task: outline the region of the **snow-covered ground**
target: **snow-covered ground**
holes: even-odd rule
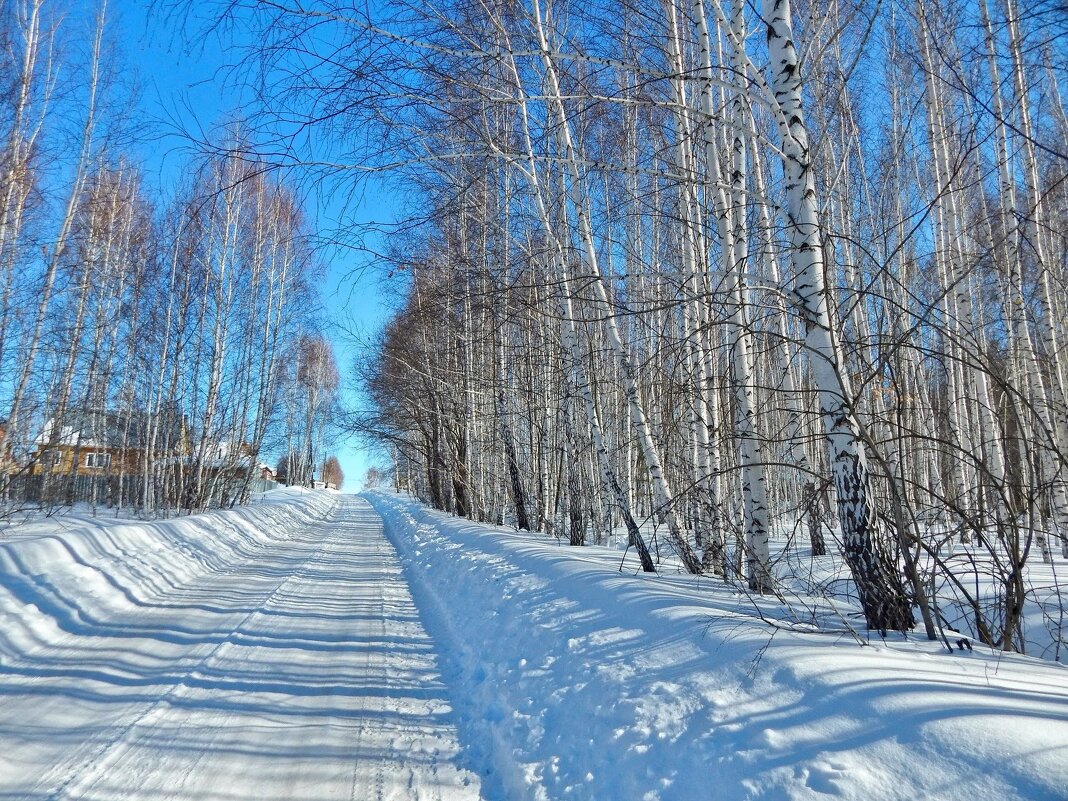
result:
[[[740,801],[744,799],[1068,799],[1068,671],[1058,663],[979,650],[949,654],[936,643],[905,639],[861,645],[842,626],[817,633],[792,632],[777,600],[754,602],[708,579],[642,574],[615,549],[566,547],[548,538],[479,525],[425,510],[406,497],[373,493],[367,501],[325,493],[284,491],[244,509],[151,523],[53,517],[8,529],[0,539],[0,800],[205,801],[428,799],[507,801]]]
[[[457,738],[434,653],[377,516],[364,501],[332,494],[288,491],[250,508],[153,523],[124,524],[57,518],[11,529],[0,545],[0,800],[72,799],[219,801],[322,801],[326,799],[477,799],[478,776],[455,766]]]
[[[981,651],[948,653],[941,645],[915,639],[859,645],[845,629],[803,634],[767,624],[783,617],[777,601],[758,604],[707,579],[644,575],[629,561],[620,572],[620,552],[598,547],[575,549],[538,537],[475,524],[423,509],[404,497],[370,495],[397,547],[428,631],[437,643],[470,764],[480,766],[487,799],[602,799],[734,801],[738,799],[1016,799],[1068,799],[1068,669],[1048,661]]]

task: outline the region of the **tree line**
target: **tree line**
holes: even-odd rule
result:
[[[66,9],[45,0],[5,0],[0,28],[0,392],[0,487],[8,504],[19,502],[20,477],[37,473],[46,484],[84,473],[140,479],[123,483],[115,502],[149,511],[194,510],[244,496],[263,451],[295,453],[289,479],[305,484],[325,454],[323,441],[339,384],[330,344],[318,330],[316,279],[321,269],[298,195],[260,165],[232,155],[242,129],[230,125],[212,154],[189,158],[174,188],[151,190],[133,154],[138,138],[136,106],[119,78],[103,2],[87,37],[81,21],[63,16]],[[91,41],[88,52],[78,53],[78,41]]]
[[[338,3],[312,13],[276,8],[259,17],[267,64],[296,41],[318,79],[314,105],[284,91],[307,125],[329,126],[370,169],[396,168],[407,176],[419,222],[395,238],[389,268],[403,279],[403,299],[363,370],[373,409],[360,421],[392,454],[396,482],[442,510],[586,542],[624,525],[647,570],[655,568],[646,525],[653,522],[687,572],[714,574],[758,592],[777,591],[770,539],[777,532],[818,556],[835,546],[848,567],[869,628],[908,631],[919,620],[931,638],[950,621],[997,648],[1024,650],[1024,604],[1034,602],[1024,565],[1068,554],[1065,242],[1068,206],[1063,18],[1052,5],[1023,9],[1016,0],[746,4],[715,0],[560,3],[529,1],[394,5],[378,19]],[[367,156],[368,130],[389,144]]]

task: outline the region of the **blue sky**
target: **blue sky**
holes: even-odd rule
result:
[[[108,7],[109,35],[127,79],[140,85],[140,106],[145,115],[156,123],[152,140],[144,145],[142,157],[148,180],[157,184],[164,197],[170,193],[191,151],[190,143],[180,128],[197,135],[225,121],[245,100],[240,89],[224,79],[236,56],[219,37],[203,32],[187,42],[187,34],[204,29],[204,20],[183,17],[156,7],[148,0],[111,1]],[[384,293],[380,293],[370,255],[355,250],[323,247],[322,256],[325,272],[321,290],[324,308],[345,385],[344,401],[351,406],[363,405],[350,374],[353,361],[360,356],[359,346],[345,332],[352,332],[365,342],[381,325],[388,314]],[[305,211],[324,235],[348,221],[357,224],[392,221],[394,214],[393,198],[397,195],[385,179],[366,185],[354,205],[343,206],[308,194]],[[378,461],[354,442],[338,442],[337,454],[346,477],[346,489],[357,490],[369,466]],[[87,0],[74,12],[85,19],[68,21],[87,28],[98,3]],[[377,243],[372,239],[367,243],[373,249]]]

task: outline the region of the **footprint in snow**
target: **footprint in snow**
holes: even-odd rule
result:
[[[844,765],[831,762],[822,762],[811,765],[806,772],[805,783],[808,787],[817,792],[830,795],[839,795],[843,792],[839,783],[846,775],[847,771]]]

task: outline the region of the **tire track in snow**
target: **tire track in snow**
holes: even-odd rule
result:
[[[110,766],[119,761],[124,753],[134,747],[136,741],[125,742],[135,730],[148,728],[151,719],[161,713],[163,708],[189,689],[188,679],[205,670],[209,664],[223,649],[234,644],[234,640],[249,621],[257,615],[311,562],[322,554],[326,542],[321,542],[301,562],[298,568],[288,571],[260,602],[257,607],[244,614],[228,635],[219,642],[210,645],[209,649],[186,673],[186,677],[173,683],[139,715],[116,732],[106,732],[96,741],[87,743],[84,749],[63,765],[56,766],[55,770],[65,776],[58,787],[48,792],[48,801],[63,801],[71,793],[82,794],[89,792]],[[220,580],[231,577],[248,569],[236,569],[215,574],[214,578]],[[46,787],[58,777],[54,775],[43,778],[42,785]],[[294,536],[284,540],[291,543]]]
[[[361,757],[365,752],[365,744],[368,740],[368,725],[365,721],[359,728],[353,771],[350,801],[372,801],[367,794],[368,787],[361,781]],[[378,759],[372,764],[373,776],[373,801],[383,801],[385,794],[383,767]],[[375,634],[384,640],[385,636],[385,610],[384,593],[378,593],[376,605],[378,612],[376,619]],[[368,648],[364,653],[364,674],[370,674],[372,651]],[[381,560],[383,539],[377,543],[374,554],[376,563]]]

